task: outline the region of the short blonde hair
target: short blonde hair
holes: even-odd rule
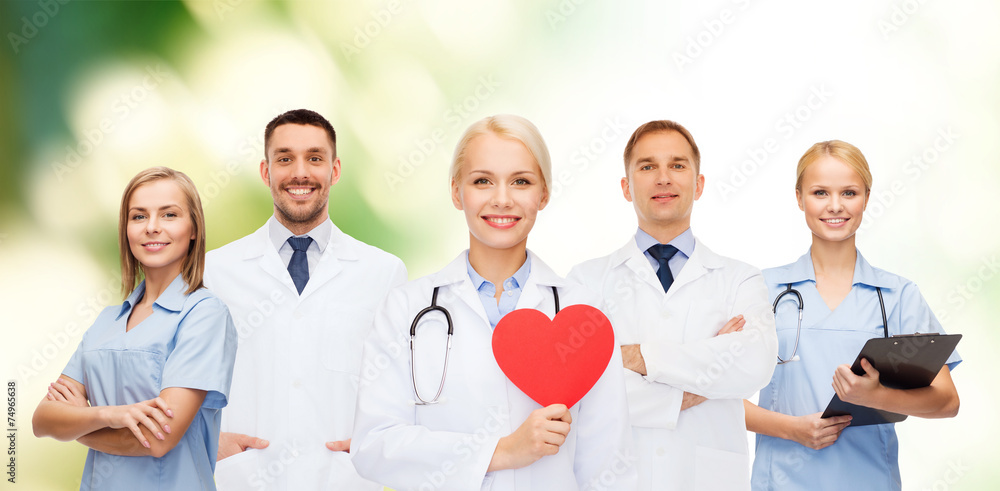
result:
[[[457,180],[461,167],[465,163],[466,151],[469,144],[475,137],[492,133],[502,138],[517,140],[523,144],[535,160],[541,171],[543,177],[545,189],[550,190],[551,174],[551,158],[547,147],[537,127],[528,120],[520,116],[505,114],[501,114],[484,118],[470,125],[463,134],[455,149],[450,170],[450,180]]]
[[[187,254],[183,261],[181,274],[188,286],[187,295],[204,286],[203,281],[206,247],[206,237],[204,215],[200,197],[192,180],[185,173],[166,167],[159,166],[150,168],[140,172],[128,183],[123,194],[120,209],[118,233],[123,298],[127,298],[135,288],[142,274],[142,266],[131,252],[127,234],[129,202],[136,189],[148,183],[164,179],[169,179],[176,183],[184,195],[188,213],[191,217],[195,238],[189,246]]]
[[[873,183],[873,179],[866,159],[860,150],[852,144],[838,140],[831,140],[817,143],[810,147],[800,159],[797,167],[796,190],[801,191],[802,180],[805,169],[822,157],[829,156],[836,158],[858,173],[865,185],[867,195],[869,194]]]

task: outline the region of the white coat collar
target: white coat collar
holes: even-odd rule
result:
[[[466,264],[469,251],[466,249],[457,256],[454,260],[441,270],[431,275],[430,279],[432,287],[444,286],[469,281],[469,286],[472,287],[472,283],[469,277]],[[558,275],[533,252],[527,250],[531,263],[531,268],[525,287],[532,284],[547,286],[563,287],[567,285],[567,281]]]
[[[713,252],[696,237],[694,250],[691,256],[685,264],[670,290],[670,294],[707,273],[711,270],[723,267],[724,263],[722,257]],[[649,262],[644,255],[644,251],[639,249],[633,236],[627,243],[611,255],[611,267],[615,268],[623,265],[629,268],[640,278],[654,288],[662,289],[658,279]]]
[[[328,218],[303,235],[310,237],[316,245],[321,255],[329,245],[329,242],[332,234],[331,229],[334,226],[331,220]],[[273,216],[267,223],[269,230],[269,236],[275,248],[280,251],[290,237],[296,236],[284,225]]]
[[[430,288],[450,286],[454,285],[457,296],[482,318],[485,323],[489,324],[487,316],[481,302],[469,276],[466,265],[468,250],[465,250],[443,269],[429,276]],[[537,308],[545,302],[552,303],[551,287],[561,288],[567,286],[568,282],[558,275],[537,256],[531,250],[527,251],[531,261],[531,269],[526,284],[522,287],[522,291],[516,308]]]
[[[301,301],[332,279],[344,269],[343,261],[356,261],[359,257],[358,247],[357,243],[331,223],[328,245],[320,257],[319,263],[311,274],[308,283],[300,295],[293,283],[285,265],[278,254],[270,237],[269,224],[265,223],[262,227],[255,231],[244,256],[244,260],[257,260],[257,265],[286,287],[296,294],[293,296]],[[269,220],[276,220],[273,216]]]
[[[351,241],[349,236],[340,230],[336,225],[330,222],[329,235],[326,241],[327,247],[321,251],[323,256],[332,255],[337,259],[348,260],[357,260],[359,256],[356,244]],[[252,234],[251,246],[246,249],[244,259],[251,259],[268,255],[268,249],[277,253],[273,246],[273,242],[270,237],[270,221],[277,219],[272,215],[270,220]]]

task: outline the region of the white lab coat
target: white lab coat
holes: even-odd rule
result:
[[[620,345],[639,344],[647,369],[647,377],[625,368],[631,422],[639,459],[639,490],[730,490],[749,489],[749,465],[743,401],[768,383],[775,367],[777,347],[774,322],[760,270],[714,253],[697,240],[694,251],[665,295],[652,267],[633,239],[611,255],[581,263],[570,272],[569,279],[583,283],[601,295],[603,310],[610,315]],[[742,332],[715,336],[726,322],[740,313],[748,320]],[[710,399],[690,409],[679,411],[685,390]]]
[[[324,447],[325,442],[350,438],[352,434],[361,349],[375,313],[390,288],[403,283],[407,277],[402,262],[390,254],[356,240],[332,226],[330,240],[300,297],[270,237],[268,223],[252,234],[208,253],[205,275],[206,286],[227,303],[240,336],[229,404],[223,412],[222,431],[247,434],[269,440],[269,448],[258,450],[251,449],[218,462],[215,474],[219,489],[273,489],[288,490],[321,489],[381,490],[380,486],[363,480],[355,471],[346,452],[333,452]]]
[[[587,395],[571,408],[572,422],[569,436],[558,452],[521,469],[486,472],[499,439],[515,431],[532,411],[541,407],[510,382],[497,365],[491,347],[492,329],[481,301],[468,276],[465,251],[443,270],[393,290],[375,319],[374,328],[365,345],[352,452],[359,474],[399,491],[423,489],[454,490],[524,490],[635,489],[635,471],[621,366],[620,351],[616,349],[606,371]],[[438,404],[417,406],[411,379],[409,329],[416,313],[430,304],[434,287],[440,287],[437,303],[450,311],[454,326],[453,341],[443,393]],[[447,339],[445,318],[440,314],[427,314],[418,327],[416,344],[416,376],[422,398],[432,399],[440,382]],[[552,285],[558,288],[561,307],[582,303],[594,304],[585,289],[560,278],[535,256],[531,254],[531,268],[516,308],[533,308],[554,316]]]

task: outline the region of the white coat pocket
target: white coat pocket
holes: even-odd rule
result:
[[[321,351],[320,355],[324,368],[356,375],[360,373],[361,357],[365,339],[372,326],[374,314],[371,310],[354,307],[344,307],[340,306],[335,309],[331,316],[329,325],[325,328],[321,337],[322,342],[316,347]]]
[[[750,489],[748,456],[744,454],[705,447],[697,446],[695,450],[695,489],[702,490],[716,490],[723,491],[746,490]]]
[[[246,451],[236,454],[217,462],[215,474],[216,484],[219,491],[236,490],[240,490],[252,488],[251,476],[257,476],[260,466],[259,456],[261,451],[254,449],[247,449]]]

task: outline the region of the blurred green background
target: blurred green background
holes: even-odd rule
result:
[[[582,260],[608,253],[626,241],[637,226],[630,206],[620,197],[621,151],[633,128],[650,119],[675,118],[693,132],[702,150],[706,192],[695,208],[693,231],[716,251],[766,268],[792,261],[807,249],[810,235],[794,202],[794,166],[801,153],[816,141],[837,138],[859,145],[874,168],[875,186],[858,244],[870,263],[916,281],[948,330],[964,334],[963,363],[954,376],[963,401],[960,417],[943,421],[911,420],[899,425],[904,489],[996,489],[1000,472],[991,462],[1000,430],[996,421],[995,356],[985,353],[1000,340],[991,325],[1000,313],[999,209],[993,192],[1000,182],[997,162],[1000,68],[999,5],[989,2],[846,1],[835,5],[791,1],[619,2],[564,0],[489,2],[188,0],[180,1],[25,0],[0,2],[0,166],[1,376],[17,383],[17,482],[10,489],[68,489],[77,487],[85,452],[79,444],[35,439],[29,431],[32,411],[102,306],[119,302],[115,215],[123,186],[137,171],[157,164],[178,168],[193,177],[205,200],[210,249],[255,231],[271,213],[270,196],[257,175],[265,123],[282,111],[305,106],[323,113],[337,128],[344,177],[331,193],[331,217],[347,233],[400,256],[414,278],[436,270],[468,245],[463,215],[453,211],[448,194],[446,167],[460,131],[478,118],[502,112],[525,115],[538,125],[550,146],[554,166],[553,201],[540,217],[529,245],[562,274]]]

